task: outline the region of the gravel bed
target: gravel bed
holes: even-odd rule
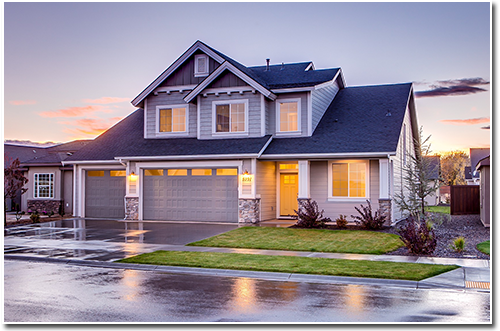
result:
[[[436,227],[434,231],[437,238],[437,244],[436,249],[433,254],[428,256],[438,257],[453,258],[488,259],[491,257],[477,250],[476,245],[490,239],[490,229],[483,226],[479,215],[453,215],[447,220],[445,219],[442,224]],[[465,238],[465,250],[460,253],[454,251],[450,246],[455,238],[462,236]],[[391,255],[401,255],[408,256],[412,255],[405,246],[395,251],[386,254]],[[384,231],[397,234],[396,229],[393,227]]]

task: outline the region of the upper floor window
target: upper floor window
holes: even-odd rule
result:
[[[178,105],[176,106],[157,106],[157,133],[177,133],[186,132],[187,122],[187,105]]]
[[[368,190],[368,162],[364,161],[330,161],[329,178],[329,196],[333,198],[366,198]]]
[[[300,99],[291,99],[287,100],[277,100],[277,132],[298,132],[300,125]]]
[[[54,192],[53,188],[54,184],[54,173],[34,173],[34,198],[54,198]]]
[[[243,100],[219,101],[213,101],[214,125],[213,133],[246,133],[248,125],[248,99]]]
[[[194,73],[195,77],[199,77],[206,76],[209,74],[209,61],[208,56],[204,54],[199,54],[201,55],[195,55],[195,66]]]

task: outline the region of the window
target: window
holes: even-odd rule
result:
[[[247,118],[248,100],[239,100],[231,102],[225,101],[221,101],[213,102],[214,116],[214,133],[247,133]]]
[[[186,112],[187,106],[183,105],[179,105],[177,106],[158,106],[157,109],[158,117],[158,121],[157,132],[162,133],[173,133],[186,132],[187,114]]]
[[[217,169],[216,174],[218,176],[236,176],[238,174],[238,170],[236,169]]]
[[[368,163],[365,161],[345,161],[340,162],[330,162],[329,176],[330,186],[330,197],[337,198],[366,198],[368,190]]]
[[[212,176],[212,169],[192,169],[191,172],[192,176]]]
[[[187,176],[187,169],[168,169],[168,176]]]
[[[201,55],[195,55],[195,63],[194,76],[196,77],[200,77],[207,76],[209,72],[209,61],[208,56],[204,54],[199,54]]]
[[[277,100],[277,132],[298,132],[300,127],[300,99],[295,99],[291,100]]]
[[[34,198],[54,198],[53,185],[54,187],[54,174],[44,173],[39,174],[34,174]]]
[[[104,175],[104,171],[87,171],[87,175],[90,177],[103,177]]]
[[[110,176],[113,177],[122,177],[126,176],[126,172],[125,170],[115,171],[111,170],[110,172]]]
[[[163,176],[163,169],[145,169],[144,171],[144,175],[147,176]]]
[[[298,169],[298,164],[280,164],[279,167],[280,170],[293,170],[291,169],[295,170]]]

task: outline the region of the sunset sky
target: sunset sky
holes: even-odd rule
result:
[[[490,146],[491,93],[490,46],[490,3],[485,3],[4,3],[4,139],[60,142],[94,137],[136,109],[129,103],[194,42],[200,40],[247,66],[265,65],[265,58],[271,58],[271,64],[312,61],[317,69],[341,66],[348,86],[414,82],[418,120],[426,135],[432,135],[432,150],[436,152]]]

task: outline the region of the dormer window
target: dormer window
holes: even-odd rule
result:
[[[176,105],[172,106],[157,106],[157,133],[165,134],[182,133],[186,133],[187,123],[187,105]]]
[[[208,56],[204,54],[199,54],[201,55],[195,55],[195,63],[194,76],[197,77],[203,77],[208,75],[209,73],[209,61]]]
[[[277,101],[277,133],[300,132],[300,118],[301,114],[300,99],[285,99]]]

